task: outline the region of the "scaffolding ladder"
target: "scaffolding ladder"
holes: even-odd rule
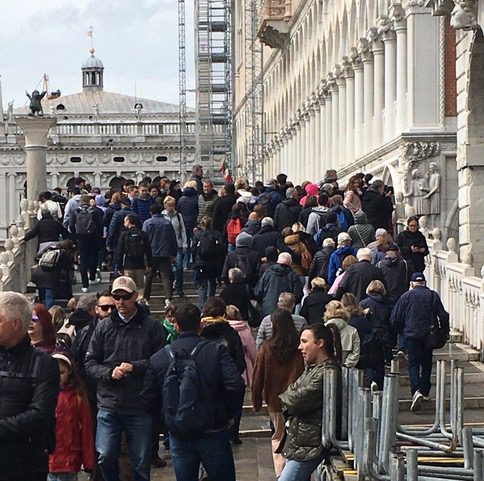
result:
[[[196,112],[196,139],[197,157],[204,166],[213,173],[219,170],[220,165],[224,162],[228,169],[232,169],[233,133],[233,103],[232,94],[233,90],[232,53],[232,0],[197,0],[195,11],[197,99]]]

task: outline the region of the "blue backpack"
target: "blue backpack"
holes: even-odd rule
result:
[[[202,341],[194,347],[192,351],[186,356],[175,353],[170,345],[165,348],[171,360],[163,385],[163,408],[167,430],[177,436],[182,437],[192,437],[202,434],[213,427],[214,419],[212,394],[196,362],[196,355],[207,345],[211,343],[208,341]]]
[[[338,223],[341,230],[345,232],[348,230],[349,226],[345,215],[343,211],[344,210],[338,210],[340,211],[336,212]]]

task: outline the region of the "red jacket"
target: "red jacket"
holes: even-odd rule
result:
[[[87,469],[93,469],[95,465],[95,457],[94,438],[92,418],[88,402],[78,395],[71,385],[59,392],[55,415],[56,417],[56,443],[54,453],[49,456],[49,473],[70,472],[79,472],[82,466]]]

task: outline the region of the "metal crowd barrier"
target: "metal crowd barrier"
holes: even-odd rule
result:
[[[453,361],[438,360],[436,365],[435,408],[434,424],[429,429],[405,429],[398,423],[399,405],[399,381],[400,377],[398,361],[393,361],[389,372],[385,375],[383,391],[364,387],[363,374],[360,370],[345,368],[327,368],[323,386],[322,442],[325,448],[351,451],[354,455],[354,467],[357,472],[357,480],[398,481],[484,481],[484,441],[484,430],[472,429],[464,426],[463,412],[464,402],[464,371]],[[419,464],[419,455],[423,456],[464,458],[463,466],[459,467]],[[447,364],[450,371],[450,386],[449,425],[446,421],[447,412],[445,403]],[[326,481],[333,478],[327,467],[321,466],[318,471],[318,481]]]

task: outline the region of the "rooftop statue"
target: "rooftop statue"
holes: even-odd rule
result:
[[[31,95],[26,91],[27,96],[30,100],[30,111],[29,116],[43,116],[43,111],[41,103],[41,101],[46,94],[46,90],[41,93],[40,94],[38,90],[34,90]]]

